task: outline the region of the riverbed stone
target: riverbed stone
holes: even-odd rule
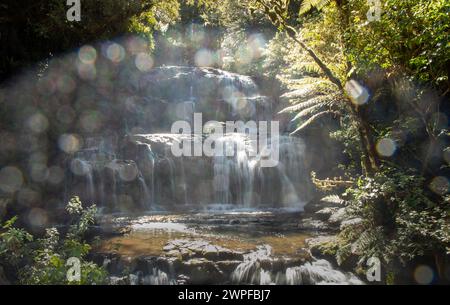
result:
[[[220,270],[226,274],[231,274],[242,261],[238,260],[227,260],[223,261],[217,261],[216,264]]]
[[[305,218],[301,220],[298,225],[298,228],[303,230],[322,231],[326,231],[331,229],[329,225],[323,221],[311,218]]]
[[[316,217],[320,220],[325,221],[329,220],[332,214],[336,213],[339,209],[338,207],[325,207],[325,208],[318,210],[320,211],[315,212]]]
[[[342,222],[340,225],[340,229],[341,231],[347,227],[352,226],[350,227],[354,227],[361,226],[363,223],[363,219],[358,217],[354,218],[353,218],[342,221]]]
[[[333,225],[338,226],[345,220],[346,220],[347,216],[346,208],[341,208],[336,211],[337,212],[332,213],[328,220],[329,223]]]
[[[215,263],[204,258],[193,258],[183,263],[181,272],[189,276],[189,284],[198,284],[219,283],[224,281],[225,277],[224,273],[221,271]]]
[[[109,276],[109,284],[112,285],[129,285],[130,283],[129,277],[127,276],[119,277],[115,276],[111,276],[110,278]]]
[[[207,240],[175,240],[170,242],[163,248],[166,252],[166,256],[175,257],[181,256],[184,259],[199,257],[203,257],[209,260],[215,261],[226,260],[243,260],[243,253],[238,251],[234,251],[220,246],[210,244]]]
[[[328,260],[335,260],[335,255],[337,248],[337,237],[334,235],[326,235],[324,236],[320,236],[313,238],[307,239],[305,242],[311,253],[315,257],[320,258],[324,258]]]

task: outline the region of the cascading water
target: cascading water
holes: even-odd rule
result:
[[[236,133],[227,133],[215,141],[215,145],[221,145],[231,151],[231,155],[208,157],[204,156],[176,157],[171,153],[171,146],[181,141],[183,137],[190,137],[191,142],[200,135],[185,135],[162,133],[131,133],[135,130],[146,131],[165,130],[170,129],[170,124],[177,120],[184,120],[192,124],[193,112],[201,112],[204,119],[222,122],[229,120],[260,120],[267,121],[271,119],[272,104],[267,97],[260,96],[258,87],[250,77],[235,74],[215,69],[183,67],[163,67],[152,70],[141,78],[142,105],[134,103],[131,109],[137,113],[126,113],[127,129],[131,132],[121,141],[99,141],[92,141],[94,147],[87,147],[84,151],[90,151],[89,155],[79,152],[78,159],[86,163],[89,170],[85,171],[89,200],[108,205],[111,210],[134,208],[148,210],[152,209],[203,208],[212,205],[227,205],[237,208],[293,208],[301,210],[310,197],[311,184],[304,163],[304,146],[300,139],[286,136],[280,136],[280,163],[274,168],[261,168],[260,155],[250,154],[251,146],[247,135]],[[149,122],[145,119],[144,113],[160,116],[160,119]],[[107,158],[98,159],[102,152],[107,150]],[[169,86],[178,90],[168,90]],[[79,187],[71,193],[79,192]]]
[[[331,264],[325,260],[317,260],[293,267],[286,267],[286,265],[276,263],[276,259],[272,255],[272,249],[267,245],[260,247],[255,251],[245,255],[244,260],[232,273],[232,282],[236,284],[246,284],[267,285],[271,284],[284,285],[306,285],[329,284],[355,284],[360,285],[364,283],[351,273],[346,274],[333,268]]]
[[[215,202],[223,204],[230,204],[235,203],[241,206],[250,207],[252,203],[253,188],[254,172],[256,161],[251,159],[248,154],[248,146],[246,137],[241,134],[233,133],[235,134],[228,134],[216,140],[216,145],[223,147],[225,154],[222,156],[215,156],[213,160],[214,176]],[[233,198],[232,192],[232,185],[234,186],[236,198]]]

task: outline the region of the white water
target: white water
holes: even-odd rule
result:
[[[247,135],[236,133],[226,134],[217,140],[215,145],[222,145],[233,152],[230,156],[220,156],[174,157],[171,152],[171,145],[182,140],[183,136],[178,134],[158,133],[146,134],[129,134],[120,146],[113,146],[114,140],[89,141],[86,148],[77,153],[81,159],[89,168],[85,174],[87,191],[76,194],[94,203],[108,206],[112,211],[128,209],[149,211],[153,210],[190,209],[204,210],[210,207],[231,205],[233,209],[265,209],[270,208],[302,210],[305,203],[309,201],[312,187],[309,177],[309,171],[305,168],[304,145],[300,139],[286,136],[279,136],[280,148],[279,165],[274,168],[261,168],[260,157],[251,153],[253,148]],[[261,96],[257,85],[250,77],[208,68],[174,67],[167,66],[156,69],[145,78],[148,83],[149,88],[161,86],[165,88],[165,84],[179,84],[180,91],[163,91],[174,105],[183,105],[185,119],[191,119],[193,111],[203,112],[205,116],[216,111],[203,102],[207,97],[212,102],[221,103],[229,107],[227,120],[271,120],[268,110],[271,105],[270,98]],[[163,129],[151,127],[149,131],[163,132]],[[192,141],[195,136],[183,135]],[[216,119],[224,120],[223,114]],[[132,123],[131,117],[127,122]],[[134,171],[130,177],[130,170]]]
[[[324,284],[329,285],[342,285],[347,284],[360,285],[364,283],[352,274],[342,272],[333,268],[333,267],[327,260],[315,260],[311,262],[307,262],[303,265],[287,268],[275,272],[270,270],[271,264],[274,260],[270,246],[266,245],[260,247],[255,251],[245,255],[244,260],[232,273],[232,282],[235,284],[247,284],[266,285],[270,284],[285,285],[320,285]]]

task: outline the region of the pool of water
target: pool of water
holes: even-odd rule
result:
[[[154,215],[131,218],[125,220],[130,231],[124,235],[104,239],[97,249],[101,252],[112,252],[129,257],[135,257],[145,255],[162,255],[164,246],[170,241],[175,239],[204,240],[216,245],[233,250],[245,252],[254,251],[258,246],[269,245],[272,249],[273,255],[284,256],[296,256],[300,249],[304,247],[306,239],[312,237],[316,233],[289,229],[288,224],[279,224],[277,217],[266,213],[234,213],[226,215],[209,215],[205,214],[193,215]]]

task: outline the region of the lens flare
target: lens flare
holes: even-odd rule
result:
[[[12,166],[8,166],[3,168],[0,170],[0,189],[6,193],[13,193],[19,190],[21,187],[24,181],[22,173],[18,168]]]
[[[420,265],[415,269],[414,276],[415,281],[419,284],[425,285],[430,284],[433,282],[434,278],[434,273],[432,269],[428,266],[424,265]]]
[[[449,181],[446,177],[442,176],[438,176],[433,178],[429,185],[429,188],[435,193],[442,196],[448,193],[450,185]]]
[[[88,45],[81,47],[78,53],[78,57],[81,62],[85,64],[95,64],[95,62],[97,58],[97,52],[95,48],[89,45]]]
[[[48,129],[49,123],[47,117],[40,113],[36,113],[32,115],[31,115],[27,122],[27,124],[30,130],[34,133],[42,133]]]
[[[81,141],[79,137],[77,135],[73,134],[64,134],[59,137],[58,145],[59,144],[60,149],[67,153],[73,153],[77,151],[81,148]]]
[[[111,43],[106,49],[106,57],[112,61],[114,63],[118,63],[122,61],[125,57],[125,50],[121,45],[116,43]]]
[[[142,72],[146,72],[152,69],[154,62],[152,56],[146,53],[140,53],[136,56],[135,63],[136,67]]]
[[[376,149],[379,155],[385,157],[390,157],[395,153],[397,146],[395,141],[389,138],[383,138],[378,141],[376,145]]]
[[[345,89],[352,102],[356,105],[363,105],[367,103],[370,97],[368,92],[366,88],[358,83],[358,82],[354,80],[351,80],[345,84]]]
[[[214,54],[213,52],[207,49],[201,49],[196,53],[195,58],[195,62],[197,66],[202,67],[208,67],[213,66],[214,62],[215,64]]]

